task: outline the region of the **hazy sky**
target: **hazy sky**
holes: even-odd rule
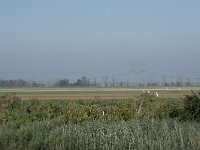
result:
[[[0,79],[17,79],[21,78],[29,80],[45,80],[63,78],[73,79],[84,75],[90,77],[95,77],[100,78],[104,76],[124,77],[136,75],[133,70],[145,70],[147,74],[159,74],[163,76],[172,74],[175,75],[187,74],[188,76],[193,74],[200,75],[199,65],[200,47],[200,0],[114,0],[48,0],[34,0],[30,1],[24,0],[0,0]]]

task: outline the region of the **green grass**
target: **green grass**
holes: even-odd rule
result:
[[[71,95],[88,94],[95,94],[93,95],[98,94],[142,94],[143,92],[143,90],[125,91],[104,91],[98,90],[100,91],[26,91],[28,92],[22,91],[15,91],[16,95]],[[151,93],[154,94],[157,92],[160,94],[190,94],[191,92],[191,90],[157,90],[159,91],[152,90]],[[0,91],[0,96],[10,93],[10,91]],[[194,92],[198,92],[198,90],[194,90]]]

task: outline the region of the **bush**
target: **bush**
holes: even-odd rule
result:
[[[194,93],[192,90],[192,95],[187,95],[184,100],[184,107],[183,112],[182,119],[187,120],[191,120],[198,121],[199,123],[200,119],[200,93]]]
[[[65,101],[57,100],[45,101],[37,99],[33,99],[29,101],[24,101],[19,98],[15,96],[8,96],[0,99],[0,124],[9,124],[14,128],[18,128],[22,125],[29,122],[38,121],[47,121],[53,119],[60,119],[67,123],[69,122],[77,124],[78,123],[96,121],[105,121],[109,122],[118,121],[127,121],[136,119],[147,118],[158,118],[162,119],[169,118],[175,118],[179,117],[183,109],[182,104],[182,100],[180,103],[172,99],[166,99],[158,98],[149,94],[145,94],[138,97],[125,100],[102,100],[98,99],[92,100],[79,100]]]

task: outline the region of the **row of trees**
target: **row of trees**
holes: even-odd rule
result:
[[[21,79],[19,80],[0,80],[0,88],[24,88],[39,87],[43,87],[48,86],[50,85],[46,85],[46,84],[34,81],[26,81]],[[53,84],[53,86],[61,87],[78,86],[95,86],[96,84],[92,82],[88,81],[90,80],[85,77],[81,77],[83,78],[78,79],[76,82],[72,83],[67,79],[64,79],[60,80]],[[50,86],[52,86],[51,84]]]
[[[56,82],[56,86],[60,87],[75,86],[96,86],[96,83],[92,82],[90,82],[90,80],[85,77],[81,77],[83,78],[79,79],[74,83],[69,83],[71,82],[67,79],[63,79]]]
[[[83,78],[78,79],[74,82],[71,82],[67,79],[63,79],[59,80],[56,82],[45,82],[18,80],[0,80],[0,88],[21,88],[25,87],[29,88],[34,87],[71,87],[75,86],[79,87],[84,86],[92,86],[111,87],[121,87],[140,86],[182,86],[199,85],[199,83],[197,82],[192,82],[188,79],[184,81],[183,80],[179,80],[171,82],[167,82],[166,80],[154,82],[152,80],[148,82],[134,82],[130,80],[124,81],[120,81],[114,78],[113,78],[109,80],[108,77],[102,79],[102,81],[96,81],[96,78],[93,79],[95,80],[90,80],[86,77],[81,77]]]
[[[103,82],[97,82],[96,79],[92,81],[85,77],[83,77],[79,79],[76,82],[72,83],[67,79],[63,79],[56,82],[56,86],[59,87],[77,86],[95,86],[112,87],[121,87],[138,86],[188,86],[192,85],[192,84],[189,79],[185,81],[179,80],[172,82],[161,81],[159,82],[154,82],[152,81],[144,83],[145,82],[131,82],[130,80],[124,81],[117,81],[119,80],[112,78],[110,81],[107,76],[106,78],[101,81]]]
[[[6,87],[11,88],[20,87],[18,88],[29,87],[44,87],[44,84],[38,83],[34,81],[27,81],[23,80],[19,79],[21,80],[0,80],[0,88],[6,88]]]

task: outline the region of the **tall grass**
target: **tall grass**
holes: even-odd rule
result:
[[[73,149],[105,149],[109,150],[124,149],[148,149],[152,150],[159,149],[175,149],[173,150],[182,149],[200,149],[200,124],[193,122],[189,122],[181,123],[174,120],[141,119],[141,120],[113,123],[94,122],[79,124],[74,124],[68,123],[66,124],[61,121],[55,120],[48,122],[35,122],[22,126],[18,129],[13,129],[6,126],[1,126],[0,131],[0,146],[2,150],[6,149],[46,149],[50,150]]]

